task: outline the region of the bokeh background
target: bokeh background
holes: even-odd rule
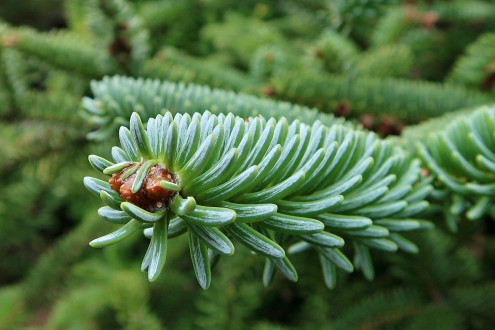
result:
[[[229,90],[305,104],[343,116],[385,136],[399,136],[404,127],[449,110],[485,104],[495,101],[495,4],[491,1],[303,0],[298,1],[170,0],[2,0],[0,4],[0,329],[300,329],[492,329],[495,325],[495,223],[489,217],[475,221],[446,219],[442,208],[429,214],[437,229],[409,236],[420,248],[419,255],[373,253],[376,277],[371,283],[360,273],[340,273],[336,289],[326,289],[316,255],[295,255],[292,260],[299,271],[299,283],[292,283],[280,276],[266,289],[261,282],[263,260],[239,247],[233,257],[225,258],[214,268],[212,286],[205,292],[197,284],[190,261],[187,238],[180,236],[171,242],[165,272],[151,285],[139,268],[148,243],[138,234],[118,245],[99,250],[88,247],[88,241],[114,228],[96,215],[101,201],[92,197],[82,184],[82,177],[95,174],[86,157],[91,153],[107,156],[117,136],[100,143],[85,138],[94,128],[81,113],[81,97],[91,95],[90,81],[114,74],[148,77],[204,84]],[[437,87],[439,82],[447,83],[445,90]],[[378,102],[376,96],[393,95]],[[397,85],[403,92],[393,92]]]

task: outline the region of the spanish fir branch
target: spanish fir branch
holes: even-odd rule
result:
[[[30,309],[36,307],[46,298],[41,292],[45,292],[49,287],[54,287],[60,284],[60,281],[64,279],[64,270],[74,263],[83,252],[86,239],[101,232],[102,228],[96,220],[94,216],[87,216],[81,224],[73,231],[60,240],[48,251],[41,258],[36,265],[28,274],[22,286],[24,294],[24,300]]]
[[[414,74],[425,79],[439,81],[443,79],[466,46],[485,31],[491,31],[494,27],[494,14],[490,4],[482,1],[455,1],[451,2],[435,2],[429,5],[418,3],[413,3],[389,8],[388,12],[377,23],[371,39],[371,45],[375,47],[400,44],[406,45],[410,47],[415,57]]]
[[[408,46],[404,45],[390,45],[372,48],[360,53],[358,47],[348,38],[332,30],[327,30],[315,43],[311,51],[312,59],[320,64],[325,71],[332,73],[347,73],[356,76],[387,77],[406,77],[413,66],[414,58],[412,53]],[[298,67],[290,67],[286,66],[286,71],[299,71]],[[308,70],[308,68],[302,68],[301,69]],[[278,73],[283,72],[280,69]]]
[[[348,35],[353,34],[362,38],[369,37],[369,31],[375,19],[382,14],[383,9],[387,6],[391,4],[394,0],[350,0],[346,1],[335,1],[327,4],[329,10],[332,17],[331,23],[333,27],[340,30],[343,34]]]
[[[24,310],[24,303],[22,300],[22,289],[20,285],[12,285],[8,286],[3,286],[0,290],[0,321],[2,322],[2,326],[6,327],[15,328],[19,328],[25,320],[26,316]]]
[[[426,1],[358,0],[221,1],[99,0],[4,1],[0,1],[0,282],[0,328],[179,328],[244,328],[267,329],[319,328],[490,329],[495,322],[492,303],[495,299],[495,239],[493,235],[495,180],[495,116],[493,51],[495,20],[493,4],[485,0]],[[2,22],[22,22],[58,30],[49,32]],[[383,140],[361,127],[376,129],[378,134],[403,133]],[[135,78],[109,77],[90,84],[90,80],[121,73]],[[333,116],[359,117],[362,126]],[[100,172],[83,180],[90,165]],[[94,247],[112,246],[102,251],[87,249],[89,240]],[[423,232],[434,225],[422,219],[435,220],[440,228]],[[97,199],[87,201],[87,188]]]
[[[53,68],[47,67],[46,70],[47,70],[46,77],[42,82],[47,93],[48,94],[63,94],[65,93],[70,94],[74,97],[79,97],[79,100],[87,92],[90,81],[88,78],[71,74],[69,72],[61,70],[54,70]],[[40,62],[34,60],[32,65],[34,65]]]
[[[495,14],[491,2],[474,0],[472,1],[438,2],[433,4],[432,9],[438,16],[439,23],[453,23],[462,24],[466,26],[475,25],[484,27],[488,30],[494,27]]]
[[[495,140],[493,133],[495,126],[495,112],[493,107],[479,109],[471,115],[460,116],[451,122],[446,128],[432,133],[418,145],[418,153],[422,160],[438,181],[439,187],[432,197],[438,199],[438,203],[443,204],[442,200],[447,199],[446,208],[446,215],[447,223],[451,229],[456,230],[459,217],[464,216],[470,220],[476,220],[488,215],[494,218],[493,200],[495,193]]]
[[[200,30],[204,23],[207,14],[201,4],[196,1],[191,1],[149,1],[137,3],[137,14],[140,18],[143,25],[153,37],[149,39],[152,48],[159,49],[165,45],[169,45],[197,53],[200,43],[198,40]]]
[[[192,113],[207,109],[213,113],[218,114],[225,112],[231,112],[237,116],[245,118],[260,114],[266,117],[285,118],[289,120],[299,120],[307,124],[311,124],[317,120],[328,126],[344,122],[340,119],[335,118],[331,115],[322,113],[314,109],[285,102],[275,101],[255,97],[200,85],[177,83],[148,79],[139,79],[116,76],[90,84],[96,99],[84,98],[83,103],[89,120],[100,128],[88,136],[91,138],[104,139],[117,130],[119,126],[126,123],[132,112],[137,112],[145,120],[168,111],[175,113]]]
[[[391,8],[379,19],[372,34],[370,41],[371,45],[375,47],[379,47],[395,43],[400,40],[403,34],[407,33],[413,25],[412,21],[408,20],[403,9],[401,8]]]
[[[269,45],[288,46],[287,42],[280,32],[267,22],[258,19],[245,17],[237,13],[230,12],[225,15],[225,20],[221,22],[210,23],[203,27],[201,34],[202,39],[210,42],[219,50],[227,53],[240,65],[244,67],[248,67],[252,57],[259,47]]]
[[[66,22],[69,29],[79,34],[83,35],[87,32],[87,28],[86,15],[81,13],[85,13],[85,4],[88,1],[78,0],[68,0],[63,2],[63,12],[66,19]]]
[[[334,329],[380,328],[384,328],[391,324],[395,324],[401,321],[406,320],[420,311],[423,303],[421,295],[414,290],[401,288],[385,292],[381,292],[372,296],[363,299],[339,316],[332,325]]]
[[[0,50],[0,61],[2,61],[1,68],[4,68],[5,82],[6,87],[10,90],[11,99],[13,103],[12,105],[18,108],[21,101],[29,86],[28,80],[26,76],[25,70],[26,64],[20,53],[17,50],[5,48]]]
[[[4,62],[0,60],[0,114],[2,117],[10,113],[13,106],[13,94],[11,89],[9,85],[8,76],[7,78]],[[3,51],[4,50],[0,49],[0,56],[3,57]]]
[[[77,24],[82,25],[79,33],[89,39],[94,40],[95,45],[106,50],[111,50],[111,44],[116,39],[116,35],[120,32],[117,25],[116,27],[115,17],[110,17],[111,15],[116,13],[111,10],[112,4],[110,1],[90,0],[78,5],[77,14],[81,17],[82,21],[78,23],[78,18],[69,17]]]
[[[441,29],[445,26],[461,26],[468,28],[475,26],[479,28],[488,30],[493,29],[495,16],[492,6],[486,1],[466,1],[436,2],[429,6],[409,4],[389,8],[386,14],[380,18],[372,34],[371,43],[374,46],[380,46],[393,44],[397,42],[411,30],[419,27],[428,32],[433,32],[437,26]]]
[[[78,197],[84,191],[79,184],[74,184],[74,180],[79,182],[86,170],[77,164],[85,164],[77,159],[88,152],[79,146],[83,140],[75,141],[71,135],[58,133],[67,129],[58,123],[43,125],[39,122],[27,123],[20,131],[18,125],[12,124],[14,134],[33,135],[32,140],[17,144],[17,154],[8,153],[4,155],[10,159],[3,159],[1,179],[3,183],[0,193],[3,197],[0,206],[0,216],[3,220],[0,224],[0,254],[1,266],[7,270],[2,273],[2,281],[10,281],[15,280],[21,276],[25,277],[30,270],[37,267],[30,266],[33,262],[33,258],[37,258],[52,245],[44,239],[47,232],[54,233],[54,229],[72,222],[81,217],[81,210],[87,209],[88,205],[83,198]],[[44,126],[45,134],[34,134],[30,131],[38,130]],[[53,215],[62,213],[67,214],[63,220]],[[54,262],[60,262],[64,259],[60,254]],[[69,171],[65,168],[66,163],[73,163]],[[58,271],[48,275],[53,278]],[[67,207],[67,200],[74,199]],[[18,253],[12,254],[14,248]],[[54,286],[60,284],[55,280]],[[9,144],[16,140],[10,139]],[[2,126],[2,132],[7,131]],[[24,229],[19,231],[19,225]],[[58,264],[49,267],[56,268]],[[80,137],[84,137],[77,131]]]
[[[453,69],[447,78],[448,82],[462,85],[478,89],[489,91],[493,90],[495,83],[495,55],[494,51],[495,39],[495,33],[487,33],[482,35],[475,41],[467,47],[464,55],[458,58]]]
[[[141,19],[135,12],[133,7],[128,1],[122,0],[89,0],[85,5],[88,28],[95,43],[104,48],[111,58],[119,64],[120,68],[126,72],[138,75],[146,59],[148,59],[150,51],[149,38],[149,31],[145,28]]]
[[[284,14],[283,16],[277,17],[271,20],[271,24],[286,36],[293,38],[302,38],[305,40],[313,40],[321,34],[321,32],[331,24],[329,15],[327,15],[323,8],[319,8],[320,10],[316,16],[310,8],[311,4],[299,1],[288,1],[281,4],[281,8]],[[322,3],[316,5],[321,7]]]
[[[279,75],[294,68],[297,63],[289,51],[286,50],[281,47],[273,46],[265,46],[259,48],[253,56],[251,61],[249,70],[252,78],[258,84],[266,82],[272,77],[276,75]]]
[[[148,29],[153,30],[168,28],[172,21],[178,23],[184,18],[186,12],[191,9],[191,5],[189,1],[179,2],[148,1],[148,2],[141,4],[138,11],[139,16],[143,18],[143,23]]]
[[[465,39],[457,40],[455,34],[451,35],[446,35],[439,29],[435,29],[429,30],[421,27],[417,27],[408,30],[402,37],[398,43],[405,46],[409,47],[413,54],[415,60],[413,69],[411,72],[411,77],[422,77],[423,80],[442,81],[451,68],[452,63],[455,59],[454,55],[463,51]],[[455,28],[460,29],[460,27]]]
[[[480,282],[480,278],[487,275],[479,256],[473,255],[471,251],[472,243],[465,245],[459,242],[459,235],[453,235],[440,230],[432,230],[418,238],[421,249],[420,253],[411,257],[407,255],[401,256],[394,255],[394,274],[390,280],[381,283],[381,287],[370,295],[364,294],[362,286],[351,293],[348,286],[342,295],[351,301],[350,305],[333,308],[335,317],[331,319],[332,326],[337,329],[360,328],[382,328],[392,324],[400,324],[409,329],[421,329],[433,326],[443,329],[454,328],[461,324],[474,324],[481,329],[486,328],[493,321],[490,300],[493,296],[495,287],[492,283]],[[335,297],[332,301],[340,306],[342,297]],[[404,282],[409,282],[410,286],[404,287]]]
[[[414,57],[409,47],[402,45],[394,45],[392,46],[385,46],[363,52],[355,61],[348,73],[360,76],[402,78],[406,78],[413,67],[414,61]]]
[[[18,102],[20,113],[24,116],[33,120],[39,120],[63,123],[65,125],[73,129],[76,127],[80,128],[80,125],[86,126],[88,124],[78,116],[74,116],[74,111],[77,111],[81,107],[79,98],[65,92],[44,93],[33,91],[27,91]]]
[[[265,289],[259,281],[255,280],[258,274],[255,268],[257,258],[245,250],[239,250],[230,258],[228,263],[218,263],[215,267],[215,275],[216,279],[207,291],[202,291],[197,297],[194,302],[194,309],[191,318],[191,322],[194,327],[202,327],[211,329],[232,328],[241,328],[246,326],[246,322],[258,309],[263,300]],[[217,315],[214,319],[211,315]]]
[[[450,297],[452,301],[452,305],[455,307],[459,314],[463,314],[468,321],[477,323],[481,328],[486,327],[490,327],[490,323],[494,321],[490,304],[485,302],[495,295],[495,285],[491,282],[486,283],[461,287],[457,287],[452,290]]]
[[[416,254],[417,247],[403,236],[402,232],[431,228],[430,223],[415,217],[429,206],[425,199],[431,190],[428,180],[422,180],[418,160],[410,157],[394,144],[379,140],[374,134],[357,131],[338,125],[327,127],[317,121],[311,126],[295,121],[267,119],[261,116],[242,118],[229,113],[216,116],[208,112],[174,115],[169,112],[149,118],[145,129],[137,113],[132,113],[129,129],[121,127],[119,133],[121,147],[112,148],[113,162],[93,155],[89,159],[94,168],[111,177],[109,183],[86,176],[84,182],[89,191],[103,200],[106,205],[99,210],[100,216],[110,222],[123,225],[118,230],[89,243],[96,248],[114,244],[143,229],[151,241],[142,265],[150,281],[155,281],[164,266],[169,238],[188,232],[192,262],[198,282],[206,290],[211,282],[210,258],[233,254],[235,250],[232,239],[267,258],[264,277],[265,286],[271,282],[273,272],[277,270],[291,280],[297,281],[297,274],[286,253],[314,249],[320,256],[327,285],[334,288],[336,268],[352,273],[354,267],[361,269],[367,278],[372,279],[374,274],[369,248],[392,252],[400,250]],[[354,243],[355,265],[339,250],[347,241]]]
[[[65,143],[69,141],[74,142],[78,140],[84,142],[84,135],[74,127],[53,122],[27,120],[10,123],[0,123],[2,133],[0,136],[0,142],[2,145],[2,156],[0,159],[0,168],[3,174],[8,174],[7,170],[14,168],[29,160],[34,161],[39,159],[51,153],[53,154],[66,147]],[[44,141],[44,143],[39,143],[39,141]]]
[[[326,30],[315,42],[311,50],[311,55],[319,62],[320,62],[325,71],[332,73],[341,73],[348,70],[352,65],[353,62],[358,55],[359,50],[352,40],[332,30]]]
[[[107,310],[111,310],[115,312],[116,316],[116,320],[121,327],[132,329],[143,327],[147,329],[164,329],[157,316],[151,313],[149,306],[149,292],[146,287],[146,282],[135,273],[124,270],[107,269],[106,277],[103,281],[101,277],[89,283],[85,283],[70,290],[60,299],[54,305],[53,311],[50,315],[47,325],[48,328],[56,329],[60,329],[69,327],[75,323],[84,327],[90,328],[94,326],[94,321],[99,315]],[[104,268],[104,265],[97,264],[97,266]]]
[[[422,81],[412,81],[396,79],[384,79],[368,77],[348,77],[342,76],[305,74],[300,72],[294,72],[272,79],[276,96],[295,102],[316,107],[327,112],[334,113],[339,108],[346,107],[352,116],[358,116],[364,114],[369,114],[379,116],[393,116],[411,123],[417,122],[431,117],[435,117],[457,109],[488,103],[491,100],[489,96],[460,87]]]
[[[176,49],[170,48],[164,48],[158,52],[156,56],[145,63],[141,73],[143,77],[155,78],[177,82],[206,84],[212,87],[221,88],[236,91],[246,90],[252,85],[251,80],[243,73],[233,68],[221,66],[215,63],[194,58]]]
[[[56,31],[43,33],[24,27],[20,28],[11,28],[10,33],[2,35],[0,43],[3,47],[10,47],[18,50],[23,53],[35,56],[44,61],[58,68],[74,72],[91,77],[100,77],[116,70],[115,63],[107,54],[104,50],[96,48],[77,35],[63,31]]]
[[[400,136],[397,140],[401,145],[409,150],[415,155],[417,151],[417,142],[427,143],[426,142],[432,133],[443,131],[446,127],[454,121],[458,120],[464,116],[470,116],[481,107],[477,106],[474,107],[470,107],[449,112],[441,116],[432,118],[414,125],[407,125],[402,132]],[[493,105],[485,105],[488,107],[493,107]]]

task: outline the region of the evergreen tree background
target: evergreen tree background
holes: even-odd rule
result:
[[[82,97],[93,96],[91,81],[115,74],[197,84],[300,104],[345,118],[352,125],[363,126],[416,153],[415,142],[424,140],[428,148],[439,142],[428,136],[455,120],[466,121],[478,106],[495,104],[495,5],[490,1],[301,0],[297,1],[165,0],[119,0],[3,1],[0,6],[0,329],[162,329],[245,329],[320,329],[492,329],[495,323],[495,231],[493,198],[484,194],[464,197],[437,179],[426,216],[437,226],[432,230],[409,235],[419,248],[419,254],[372,252],[376,279],[369,281],[359,272],[338,274],[337,288],[327,290],[316,255],[299,253],[291,258],[300,273],[296,284],[278,275],[270,288],[262,286],[263,260],[241,248],[215,266],[211,287],[205,292],[197,285],[190,261],[187,238],[181,235],[170,244],[165,272],[151,284],[139,270],[147,243],[138,235],[100,251],[90,248],[87,242],[115,228],[98,217],[99,201],[91,197],[82,184],[83,177],[92,173],[87,154],[109,155],[110,147],[116,144],[116,125],[92,121],[82,109]],[[424,162],[425,175],[435,173]]]

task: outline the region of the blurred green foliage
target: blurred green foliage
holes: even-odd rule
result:
[[[63,10],[63,0],[26,0],[21,3],[14,0],[4,0],[0,5],[0,17],[3,19],[16,25],[28,25],[45,30],[55,27],[61,27],[65,25],[64,13]]]
[[[86,134],[106,123],[89,123],[81,110],[81,97],[90,95],[90,80],[113,74],[159,78],[176,82],[195,83],[282,100],[290,100],[356,121],[384,135],[399,134],[404,126],[447,113],[446,117],[418,126],[409,126],[404,138],[390,138],[414,150],[413,144],[459,117],[472,113],[471,106],[494,103],[495,7],[492,1],[354,1],[310,0],[293,1],[171,0],[51,0],[1,1],[0,8],[0,329],[164,329],[296,329],[300,328],[359,329],[491,329],[495,323],[495,225],[488,212],[478,221],[467,221],[463,212],[457,213],[454,227],[448,220],[452,205],[461,205],[463,211],[474,204],[467,198],[457,198],[439,182],[435,183],[438,193],[427,216],[437,224],[436,230],[412,236],[421,250],[417,255],[373,253],[376,277],[371,283],[359,273],[339,273],[336,289],[327,290],[315,254],[298,254],[292,260],[300,271],[296,285],[279,276],[269,289],[261,284],[263,261],[239,246],[235,255],[218,263],[210,290],[202,291],[196,283],[190,262],[187,238],[180,237],[170,246],[165,273],[151,285],[138,270],[146,247],[141,237],[133,237],[122,244],[101,250],[90,249],[88,241],[114,228],[97,217],[99,204],[85,189],[81,179],[93,171],[87,161],[88,153],[109,157],[109,147],[116,144],[115,133],[105,142],[88,141]],[[460,115],[451,112],[464,108]]]

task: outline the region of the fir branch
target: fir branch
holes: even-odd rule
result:
[[[468,324],[473,324],[480,328],[489,327],[495,320],[492,311],[491,301],[495,295],[495,285],[492,283],[487,283],[485,284],[454,288],[451,293],[452,305],[461,313],[466,317]]]
[[[66,274],[65,270],[78,259],[85,249],[87,242],[87,238],[98,234],[102,230],[101,226],[95,217],[91,215],[86,217],[84,221],[73,231],[57,242],[55,246],[50,250],[39,260],[37,264],[28,274],[22,286],[24,294],[24,300],[29,308],[33,308],[53,297],[47,297],[41,292],[47,292],[48,288],[59,284]]]
[[[198,41],[201,27],[203,26],[209,13],[203,5],[195,1],[188,0],[184,1],[160,1],[149,1],[138,3],[137,14],[140,18],[143,25],[149,32],[154,37],[150,39],[151,46],[156,49],[161,49],[164,45],[168,45],[189,51],[196,52],[203,45]]]
[[[26,0],[21,11],[17,0],[3,0],[0,5],[4,17],[16,25],[34,15],[61,30],[49,33],[0,23],[0,284],[0,328],[163,328],[248,328],[260,329],[331,328],[490,328],[493,323],[495,244],[492,221],[462,221],[495,217],[491,189],[495,148],[493,106],[475,113],[475,107],[492,101],[493,96],[467,90],[486,83],[492,92],[489,43],[481,43],[495,26],[495,13],[489,1],[412,1],[387,4],[388,0],[197,1],[117,0]],[[401,136],[382,140],[357,125],[307,107],[235,93],[239,91],[307,103],[328,111],[359,116],[364,126],[385,134],[397,116],[413,123],[429,118],[422,124],[408,127]],[[85,179],[89,189],[105,203],[97,212],[108,224],[95,221],[96,201],[90,201],[80,180],[88,173],[87,153],[90,157],[91,165],[113,177],[112,187],[126,183],[115,191],[104,181]],[[116,73],[162,78],[176,82],[116,77],[93,83],[94,98],[84,98],[85,113],[80,117],[81,97],[90,93],[89,80]],[[118,230],[91,243],[96,246],[120,242],[102,252],[86,250],[88,241],[106,231]],[[434,230],[413,233],[433,226],[422,218],[445,222],[456,233]],[[453,82],[462,88],[383,77]],[[120,125],[121,148],[108,146]],[[154,281],[167,263],[157,282],[149,285],[138,264]],[[91,129],[97,129],[90,144],[83,136]],[[63,22],[59,14],[62,1],[66,12]],[[201,291],[192,274],[209,291]],[[139,125],[135,111],[145,122]],[[346,274],[355,269],[365,274]],[[408,253],[386,253],[398,249]]]
[[[92,328],[102,326],[99,322],[101,314],[108,310],[114,311],[118,322],[122,327],[129,329],[137,329],[144,326],[148,329],[159,329],[163,328],[155,315],[150,313],[148,304],[149,294],[144,281],[135,273],[123,270],[107,269],[107,277],[97,281],[93,278],[89,283],[80,284],[74,289],[69,289],[61,299],[57,301],[48,321],[48,328],[57,329],[76,326]],[[105,266],[98,264],[100,268]]]
[[[270,21],[272,25],[282,32],[286,36],[293,38],[303,38],[306,40],[313,40],[326,28],[331,24],[331,17],[323,10],[326,8],[319,8],[318,12],[310,10],[311,4],[305,3],[302,1],[286,1],[280,4],[283,16],[274,18]],[[318,6],[322,6],[321,2]]]
[[[33,55],[50,64],[62,69],[72,71],[84,75],[92,77],[99,77],[116,70],[115,64],[104,51],[93,46],[83,39],[74,34],[61,31],[56,31],[45,33],[41,33],[25,27],[20,28],[11,28],[8,33],[3,34],[0,42],[1,46],[14,48],[26,54]]]
[[[351,66],[358,54],[358,48],[351,39],[347,38],[333,30],[326,30],[315,43],[311,51],[312,55],[319,61],[327,72],[336,73],[341,73],[348,70]]]
[[[2,157],[0,160],[0,168],[3,174],[7,174],[9,169],[14,168],[29,160],[36,161],[50,153],[55,153],[66,146],[67,141],[75,141],[78,139],[82,141],[83,135],[72,127],[62,127],[56,123],[42,122],[36,122],[27,120],[21,122],[9,124],[0,124],[2,133],[0,136],[0,144],[2,144]],[[44,143],[39,143],[39,141],[44,141]]]
[[[201,35],[204,40],[211,41],[218,50],[228,52],[241,66],[248,67],[251,59],[258,48],[267,45],[272,45],[287,46],[286,41],[278,31],[268,23],[251,18],[247,18],[235,13],[231,12],[226,14],[225,21],[221,23],[212,23],[205,26],[201,31]]]
[[[407,20],[404,10],[401,8],[391,8],[380,18],[374,30],[370,41],[372,46],[377,47],[388,45],[392,44],[398,41],[413,25],[411,21]]]
[[[98,316],[105,308],[109,308],[109,294],[102,285],[95,285],[92,287],[85,286],[76,290],[66,292],[62,298],[55,303],[53,310],[47,323],[47,328],[59,329],[76,326],[88,328],[92,328],[96,327],[96,320]]]
[[[468,46],[463,56],[459,57],[455,64],[453,69],[446,80],[451,83],[455,83],[470,87],[489,91],[492,90],[495,84],[495,33],[487,33],[480,36],[478,39]]]
[[[389,77],[396,78],[407,77],[413,67],[414,59],[413,55],[409,47],[402,45],[396,45],[394,46],[387,46],[375,49],[368,50],[360,55],[352,66],[350,73],[359,76],[382,77]]]
[[[155,78],[177,82],[204,84],[218,88],[222,88],[235,91],[247,90],[252,83],[245,74],[229,67],[223,67],[215,63],[194,58],[184,53],[172,48],[166,48],[159,51],[155,57],[145,63],[141,73],[143,77]]]
[[[156,279],[165,263],[168,230],[182,225],[189,232],[191,255],[196,275],[201,286],[205,289],[209,287],[211,279],[208,250],[220,255],[231,255],[235,250],[228,237],[233,238],[253,251],[266,256],[274,266],[269,273],[277,269],[290,279],[297,280],[297,275],[282,246],[289,242],[314,248],[321,255],[325,276],[335,276],[335,267],[352,273],[353,265],[338,248],[344,245],[344,237],[355,244],[356,264],[370,280],[374,275],[368,247],[391,252],[399,249],[415,254],[417,247],[398,232],[429,228],[429,223],[411,218],[427,207],[428,182],[416,185],[420,178],[419,162],[413,159],[392,144],[378,140],[374,134],[355,131],[338,125],[328,128],[315,121],[312,127],[295,121],[290,124],[284,119],[279,121],[252,116],[246,121],[231,114],[215,116],[207,112],[173,116],[169,113],[149,119],[146,131],[136,112],[131,117],[130,130],[122,126],[119,133],[122,149],[114,148],[113,157],[116,164],[96,156],[90,156],[90,162],[99,171],[112,176],[110,183],[87,177],[84,181],[87,188],[109,205],[100,209],[100,215],[112,222],[124,224],[119,230],[90,242],[95,247],[104,247],[119,242],[144,226],[146,235],[152,239],[141,268],[147,269],[150,282]],[[333,280],[326,278],[329,288],[334,286]]]
[[[427,167],[447,191],[453,194],[453,199],[447,211],[451,218],[456,218],[465,212],[467,219],[476,220],[481,218],[486,214],[494,215],[491,205],[495,192],[493,188],[495,179],[495,155],[494,151],[495,141],[492,134],[495,123],[495,113],[493,108],[482,108],[468,117],[462,116],[453,121],[443,130],[430,134],[423,142],[418,145],[418,153]],[[456,228],[454,220],[450,220],[452,229]],[[446,195],[440,193],[439,198],[444,199]]]
[[[3,327],[13,328],[17,328],[21,325],[24,320],[25,316],[24,309],[24,304],[22,300],[22,288],[18,285],[11,285],[13,286],[3,287],[0,290],[0,321]]]
[[[1,50],[1,60],[2,62],[1,67],[5,69],[5,85],[7,85],[9,89],[11,94],[11,98],[14,106],[18,108],[24,94],[27,90],[29,86],[28,80],[26,76],[26,64],[20,53],[16,50],[6,48]]]
[[[416,149],[417,142],[426,142],[429,136],[433,133],[442,131],[450,124],[454,121],[460,119],[461,117],[473,115],[471,114],[480,108],[479,106],[456,110],[445,114],[438,117],[430,118],[429,119],[414,125],[407,125],[402,132],[398,140],[398,142],[404,147],[408,148],[413,154],[417,152],[417,147]],[[485,105],[488,107],[493,107],[493,105]]]
[[[218,114],[225,112],[231,112],[238,116],[245,118],[260,114],[266,117],[285,118],[289,120],[299,120],[310,125],[317,120],[328,126],[343,123],[342,120],[310,108],[289,103],[259,98],[245,94],[241,94],[194,84],[177,84],[172,82],[147,79],[138,79],[116,76],[97,82],[93,82],[91,86],[96,100],[85,98],[83,101],[89,120],[100,128],[90,135],[91,138],[104,138],[116,131],[119,125],[125,124],[133,111],[137,112],[145,120],[168,111],[175,113],[193,113],[207,109],[213,113]]]
[[[269,45],[271,46],[264,46],[259,48],[253,56],[250,66],[250,74],[257,85],[268,83],[272,77],[277,76],[292,71],[306,70],[308,72],[312,72],[319,73],[322,69],[322,64],[320,59],[313,58],[313,55],[309,56],[305,56],[293,53],[294,51],[285,47]],[[270,95],[273,93],[268,85],[263,91],[266,95]],[[259,85],[258,90],[254,90],[259,94]]]
[[[120,66],[126,72],[138,73],[150,53],[149,34],[141,20],[130,3],[124,0],[104,0],[102,1],[88,1],[88,14],[89,26],[95,39],[100,39],[100,44],[103,44],[108,53]]]
[[[3,61],[0,60],[0,116],[4,117],[10,113],[13,109],[13,97],[11,89],[9,85],[8,79]],[[0,49],[0,57],[3,57],[3,51],[4,50]]]
[[[59,92],[53,93],[47,92],[43,93],[30,91],[24,94],[18,103],[20,113],[27,118],[47,122],[59,122],[65,124],[67,130],[73,130],[78,126],[86,124],[79,115],[79,111],[81,110],[81,106],[79,97],[65,92]],[[80,134],[79,129],[77,134],[73,132],[73,137],[77,138]]]
[[[487,29],[493,28],[494,26],[493,22],[495,18],[495,14],[491,5],[489,2],[476,0],[468,2],[464,1],[442,2],[434,3],[432,8],[438,15],[440,22],[453,22],[462,24],[467,26],[472,24],[485,27]]]
[[[334,329],[360,329],[364,328],[375,329],[384,328],[389,324],[393,324],[400,321],[415,315],[421,309],[421,298],[415,290],[407,289],[397,289],[390,292],[379,293],[361,301],[357,304],[349,309],[337,319],[333,326]]]
[[[489,96],[459,87],[421,81],[422,82],[393,79],[383,79],[367,77],[352,77],[306,74],[299,71],[273,78],[274,93],[280,97],[295,102],[316,107],[327,112],[333,113],[343,107],[354,116],[365,114],[380,116],[394,116],[399,119],[405,120],[411,123],[438,116],[451,111],[471,106],[481,105],[490,101]]]

